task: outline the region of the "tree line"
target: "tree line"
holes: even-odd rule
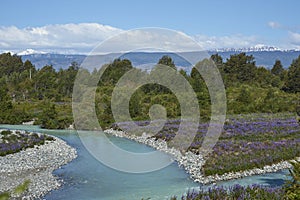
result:
[[[299,101],[300,83],[300,56],[292,62],[288,69],[284,69],[280,60],[276,60],[271,70],[256,65],[254,56],[243,53],[239,53],[230,56],[226,61],[218,54],[211,55],[210,60],[202,60],[194,66],[189,74],[183,70],[177,70],[190,83],[197,96],[202,120],[208,120],[210,115],[210,96],[204,80],[197,68],[204,66],[206,62],[213,61],[219,70],[223,79],[226,90],[228,113],[232,114],[262,112],[294,112]],[[73,85],[79,68],[78,64],[74,62],[66,69],[55,70],[50,64],[38,70],[29,60],[23,62],[20,56],[5,53],[0,55],[0,123],[9,123],[14,124],[36,118],[36,122],[47,128],[64,128],[72,122],[71,101],[73,90]],[[170,89],[158,84],[146,84],[135,91],[130,100],[130,112],[132,119],[141,120],[149,119],[148,113],[150,107],[154,104],[160,104],[165,107],[169,118],[180,118],[180,105],[176,97]],[[107,67],[98,83],[96,95],[96,111],[100,124],[105,127],[114,122],[111,110],[111,94],[119,79],[128,71],[134,69],[130,60],[124,59],[114,59]],[[163,56],[157,63],[167,65],[176,70],[177,69],[172,59],[168,56]],[[87,79],[98,78],[100,71],[96,69],[92,72],[86,71]]]

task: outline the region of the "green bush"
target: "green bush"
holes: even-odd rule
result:
[[[10,199],[12,195],[17,197],[17,199],[21,199],[23,197],[21,197],[28,189],[30,184],[30,180],[26,180],[21,184],[19,185],[11,191],[7,192],[0,193],[0,200],[8,200]]]
[[[287,181],[284,187],[285,191],[285,197],[289,200],[299,200],[300,198],[300,163],[296,161],[291,161],[293,162],[289,162],[292,164],[293,168],[293,169],[288,171],[290,171],[291,180]]]

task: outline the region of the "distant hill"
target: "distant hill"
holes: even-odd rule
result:
[[[75,55],[53,54],[30,54],[28,55],[21,55],[23,60],[30,60],[37,68],[41,68],[46,65],[51,65],[57,70],[61,68],[64,69],[68,68],[72,62],[76,62],[80,64],[86,57],[86,55]],[[164,55],[169,55],[175,61],[175,65],[188,71],[192,70],[191,69],[191,65],[184,59],[180,56],[176,54],[172,53],[158,52],[133,52],[125,54],[120,57],[130,59],[133,65],[141,68],[145,67],[142,65],[149,63],[157,63],[160,58]],[[296,51],[290,50],[292,51],[249,51],[245,54],[254,55],[257,66],[263,66],[267,68],[272,68],[273,64],[274,64],[276,59],[280,60],[285,68],[289,67],[292,61],[300,55],[300,51]],[[232,55],[239,53],[242,51],[230,50],[228,51],[209,51],[208,53],[211,55],[217,53],[223,57],[224,61]],[[198,53],[192,52],[186,52],[181,54],[184,57],[188,57],[194,60],[200,60],[201,58],[197,59]],[[108,54],[106,59],[109,63],[115,57],[114,54]]]
[[[27,60],[31,61],[34,66],[39,69],[45,66],[46,65],[51,65],[56,69],[61,69],[59,68],[65,69],[69,67],[72,62],[76,62],[80,64],[84,59],[87,56],[83,55],[74,55],[54,54],[50,54],[46,53],[48,54],[35,54],[21,55],[23,61]]]
[[[291,50],[289,51],[249,51],[245,53],[248,55],[252,55],[255,57],[256,65],[259,66],[263,66],[267,68],[272,68],[274,64],[276,59],[279,59],[284,67],[284,68],[288,68],[294,59],[298,58],[299,54],[300,56],[300,51],[297,51]],[[230,56],[231,55],[236,54],[242,52],[240,51],[225,51],[223,52],[210,52],[208,53],[213,54],[217,53],[223,57],[223,59],[229,58]]]

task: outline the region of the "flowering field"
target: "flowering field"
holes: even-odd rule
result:
[[[238,200],[259,199],[264,200],[269,199],[276,200],[280,200],[284,199],[284,189],[280,188],[275,188],[265,187],[257,185],[255,185],[244,187],[239,185],[235,185],[233,186],[228,188],[220,187],[216,187],[210,188],[206,191],[198,191],[192,190],[194,191],[188,191],[187,195],[183,195],[180,199],[185,200],[233,200],[237,199]],[[170,199],[172,200],[176,200],[180,198],[174,197]]]
[[[196,190],[190,190],[185,194],[181,196],[180,200],[284,200],[282,199],[289,200],[299,200],[300,194],[300,184],[299,180],[300,176],[300,162],[290,162],[293,167],[289,175],[292,179],[285,181],[285,184],[281,187],[269,187],[255,184],[247,186],[242,186],[237,184],[233,186],[228,187],[220,186],[216,186],[210,187],[205,190],[203,190],[200,186],[200,190],[194,191]],[[176,196],[169,200],[177,200]]]
[[[34,145],[40,145],[44,144],[46,140],[50,141],[55,139],[53,137],[41,134],[25,132],[21,132],[19,131],[13,132],[9,130],[3,130],[0,134],[0,156],[6,156],[4,155],[15,153],[25,149],[34,147]]]
[[[278,114],[254,114],[227,116],[223,131],[216,145],[214,146],[213,151],[209,156],[204,166],[204,175],[210,175],[217,174],[221,175],[227,172],[233,172],[260,167],[276,163],[285,160],[289,160],[300,156],[300,127],[296,120],[296,115],[292,113],[282,113]],[[180,120],[176,119],[174,120],[170,120],[164,125],[163,129],[154,136],[171,142],[179,128]],[[198,127],[198,132],[191,145],[188,150],[198,153],[208,128],[208,123],[201,123]],[[142,126],[148,125],[149,121],[140,121],[135,124]]]
[[[222,174],[228,172],[249,169],[280,162],[280,161],[293,159],[300,156],[300,127],[296,120],[295,116],[287,114],[275,115],[258,114],[256,115],[251,115],[230,117],[224,127],[224,131],[204,167],[204,172],[206,175],[217,174]]]

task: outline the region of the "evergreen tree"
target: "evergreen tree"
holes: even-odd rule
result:
[[[272,70],[271,68],[271,73],[276,76],[280,78],[282,80],[284,80],[285,76],[285,70],[282,65],[280,60],[276,60],[274,65],[273,66]]]
[[[101,79],[99,85],[104,84],[104,85],[111,84],[113,85],[117,83],[120,78],[128,71],[132,69],[132,63],[127,59],[122,59],[124,60],[119,59],[115,59],[113,62],[108,65],[107,66],[101,77]]]
[[[170,56],[164,55],[158,62],[158,64],[170,66],[168,67],[171,67],[176,70],[176,66],[175,66],[174,62]]]
[[[287,78],[284,90],[289,91],[287,92],[295,93],[300,92],[300,55],[297,59],[293,60],[292,64],[291,65],[288,70]]]
[[[42,100],[46,98],[51,99],[55,97],[57,93],[57,74],[55,70],[52,65],[49,65],[45,66],[37,72],[35,79],[35,90],[38,95],[38,97],[41,101]]]
[[[200,73],[196,68],[197,67],[199,67],[199,65],[197,66],[192,68],[191,73],[191,85],[196,93],[205,91],[206,87],[205,82]]]
[[[55,107],[55,104],[49,103],[51,102],[46,102],[43,109],[42,113],[40,115],[39,119],[39,123],[40,123],[42,128],[54,129],[58,127],[58,123],[57,118],[58,114]]]
[[[211,56],[211,60],[214,61],[215,64],[220,70],[223,66],[223,58],[218,54],[214,54],[212,55]]]
[[[280,60],[276,60],[274,65],[273,66],[272,70],[271,68],[271,73],[277,76],[279,76],[283,73],[284,69],[282,65]]]
[[[78,69],[78,64],[75,62],[73,62],[70,67],[66,70],[60,70],[58,73],[58,88],[59,94],[61,94],[67,97],[71,97],[73,90],[73,86],[79,67]]]
[[[1,114],[5,115],[9,113],[11,111],[12,107],[12,100],[8,92],[8,89],[5,83],[4,84],[2,80],[2,87],[0,89],[0,116]]]
[[[0,54],[0,77],[4,76],[5,75],[9,75],[13,73],[14,72],[18,72],[18,73],[23,71],[24,70],[23,63],[21,57],[16,55],[12,55],[9,53],[2,53],[4,54]]]
[[[231,55],[230,57],[225,64],[224,68],[224,72],[230,76],[232,80],[232,81],[236,81],[236,80],[242,83],[245,82],[250,82],[254,81],[256,68],[254,58],[251,54],[250,56],[245,54],[246,53],[241,53],[239,54]]]

